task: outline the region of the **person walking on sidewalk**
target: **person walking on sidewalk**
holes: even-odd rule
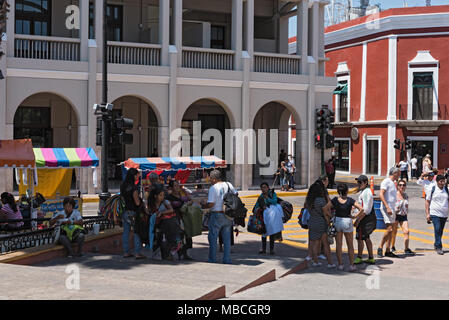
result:
[[[377,220],[373,205],[374,201],[373,195],[369,187],[368,177],[364,175],[361,175],[356,179],[358,184],[358,189],[361,193],[358,199],[358,203],[363,207],[363,213],[359,213],[354,224],[356,228],[356,237],[358,244],[358,254],[353,264],[360,264],[364,262],[370,264],[375,264],[372,241],[371,242],[370,236],[376,228]],[[367,260],[362,260],[362,258],[365,242],[369,256]]]
[[[399,165],[400,171],[400,179],[405,179],[408,183],[408,174],[409,164],[408,162],[405,158],[401,160],[398,165]]]
[[[432,186],[434,186],[436,182],[434,180],[434,172],[430,172],[426,173],[423,172],[419,178],[416,183],[421,186],[423,187],[422,197],[425,198],[426,196],[427,190],[432,188]]]
[[[397,189],[394,181],[398,180],[400,172],[399,168],[394,167],[389,170],[389,177],[383,180],[380,187],[380,197],[382,204],[380,210],[382,214],[384,221],[386,225],[386,230],[382,239],[377,253],[379,257],[383,257],[383,247],[386,243],[385,257],[398,257],[390,251],[391,243],[391,238],[393,230],[393,226],[396,220],[396,215],[394,210],[396,205],[397,197]]]
[[[216,258],[217,240],[220,233],[222,237],[224,249],[223,262],[225,264],[231,264],[231,259],[230,255],[231,247],[231,239],[232,225],[233,221],[224,214],[223,196],[229,191],[236,193],[238,193],[230,183],[221,181],[221,173],[217,170],[213,170],[210,174],[211,188],[210,186],[207,203],[202,203],[204,208],[212,208],[210,215],[208,229],[209,227],[209,233],[208,237],[209,245],[209,257],[208,262],[212,263],[216,263]]]
[[[392,252],[396,252],[395,243],[398,227],[399,224],[401,226],[404,237],[404,253],[407,254],[412,255],[416,254],[409,248],[409,229],[407,216],[408,214],[408,207],[409,203],[408,200],[408,196],[406,192],[406,181],[402,179],[398,182],[397,202],[395,208],[396,217],[396,221],[393,227],[393,230],[391,243],[392,249],[391,247]]]
[[[332,206],[335,210],[335,227],[337,232],[336,239],[336,249],[338,264],[338,270],[342,271],[344,270],[344,266],[342,262],[342,246],[343,234],[345,237],[348,250],[350,268],[349,266],[349,271],[357,271],[357,269],[354,265],[354,257],[353,234],[353,220],[351,215],[353,206],[354,207],[359,210],[359,214],[363,214],[363,208],[351,198],[348,198],[348,188],[347,184],[339,184],[337,187],[338,197],[333,198],[331,202]]]
[[[444,253],[442,249],[442,240],[444,227],[449,215],[449,193],[445,177],[442,175],[438,175],[436,179],[436,185],[432,187],[429,191],[426,196],[426,218],[428,223],[433,223],[434,229],[435,238],[434,247],[436,251],[439,255],[443,255]]]
[[[411,169],[411,179],[418,179],[418,161],[416,156],[415,154],[411,160],[410,159]]]

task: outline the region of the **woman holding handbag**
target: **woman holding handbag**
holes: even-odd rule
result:
[[[395,208],[396,217],[396,221],[393,227],[392,240],[391,238],[392,252],[396,251],[395,244],[396,237],[397,233],[398,225],[402,228],[402,230],[404,237],[404,254],[412,255],[416,254],[409,248],[409,232],[408,219],[407,219],[409,203],[408,202],[408,196],[406,192],[406,181],[402,179],[398,181],[398,185],[397,200]]]
[[[269,185],[264,181],[260,186],[262,193],[259,197],[253,210],[254,214],[262,215],[266,214],[265,210],[271,206],[278,206],[277,200],[277,196],[274,190],[270,190]],[[282,231],[271,233],[270,230],[272,229],[270,224],[270,226],[265,226],[265,228],[269,230],[270,234],[266,233],[262,235],[262,248],[259,252],[259,254],[266,254],[267,238],[268,234],[270,238],[270,254],[274,256],[274,244],[275,240],[282,238]],[[265,222],[270,223],[273,221],[275,225],[273,226],[276,231],[283,225],[282,218],[283,214],[282,207],[281,209],[282,215],[277,215]],[[274,215],[277,212],[273,212]],[[276,209],[279,210],[279,208]]]

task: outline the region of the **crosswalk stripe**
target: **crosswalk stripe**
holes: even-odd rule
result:
[[[409,229],[410,232],[416,233],[424,235],[432,236],[433,238],[434,234],[433,233],[429,233],[413,229]],[[449,239],[449,237],[447,236],[443,236],[442,239]]]
[[[432,244],[433,246],[434,242],[432,241],[430,241],[426,239],[415,237],[410,235],[409,238],[411,240],[415,240],[424,243],[428,244]],[[442,246],[446,248],[449,248],[449,245],[443,243]],[[373,232],[386,232],[383,230],[376,230]],[[398,233],[397,235],[401,237],[403,237],[403,234]]]

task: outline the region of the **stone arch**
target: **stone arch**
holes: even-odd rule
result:
[[[75,104],[66,96],[58,93],[50,92],[38,92],[30,95],[17,104],[12,115],[13,133],[14,138],[24,138],[26,135],[32,138],[34,144],[44,147],[76,147],[80,144],[79,137],[79,128],[82,122]],[[42,117],[38,121],[36,117]]]

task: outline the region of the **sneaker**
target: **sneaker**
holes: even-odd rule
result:
[[[443,248],[440,248],[436,249],[437,254],[442,255],[444,255],[444,253],[442,249]]]
[[[377,256],[380,258],[383,257],[382,248],[378,248],[377,252]]]
[[[398,256],[394,254],[394,253],[390,251],[391,252],[386,252],[385,255],[387,257],[394,258],[398,258]]]
[[[391,249],[391,252],[395,252],[396,250],[397,249],[393,246]]]
[[[354,264],[360,264],[364,262],[361,257],[356,257],[354,261]]]
[[[375,259],[374,258],[370,258],[365,260],[362,262],[369,264],[373,264],[374,266],[375,262]]]
[[[344,271],[344,265],[339,265],[337,268],[337,270],[342,271]]]
[[[308,256],[304,259],[307,261],[311,261],[312,259],[312,257]]]
[[[322,254],[317,257],[322,260],[327,260],[326,256]]]
[[[405,249],[404,253],[410,255],[415,255],[415,251],[414,253],[411,249]]]
[[[349,271],[352,272],[354,272],[358,270],[356,266],[354,265],[353,265],[349,267]]]
[[[320,262],[314,263],[316,262],[312,262],[312,267],[315,267],[322,266],[322,263]]]
[[[328,264],[327,267],[329,269],[335,268],[337,266],[334,264]]]

